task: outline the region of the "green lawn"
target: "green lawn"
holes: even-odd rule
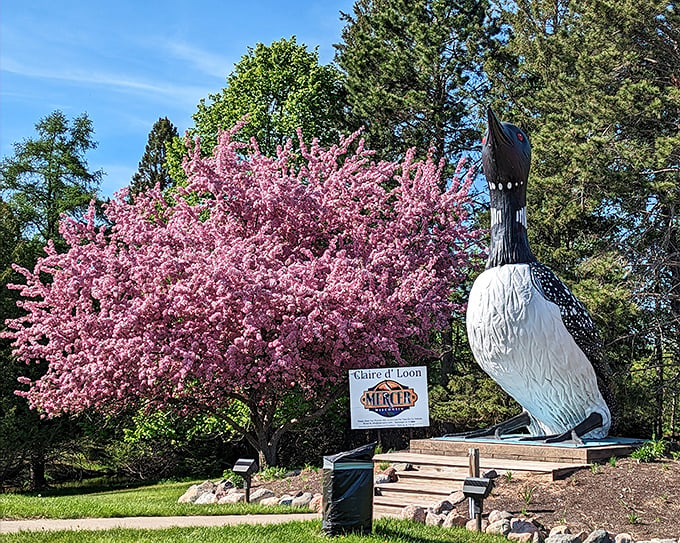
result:
[[[462,529],[449,529],[427,526],[407,521],[382,519],[375,522],[373,535],[365,537],[354,535],[342,536],[332,540],[323,534],[320,521],[294,522],[277,525],[242,525],[219,528],[181,528],[157,530],[132,530],[118,529],[106,531],[52,532],[43,532],[11,534],[0,534],[0,543],[172,543],[180,542],[193,543],[319,543],[337,540],[345,543],[507,543],[507,538],[469,532]]]
[[[170,483],[122,489],[82,488],[57,489],[47,491],[41,494],[0,494],[0,519],[63,518],[81,518],[143,516],[166,516],[281,513],[302,511],[284,506],[267,507],[256,504],[195,505],[191,504],[178,504],[177,500],[191,484],[202,481]]]

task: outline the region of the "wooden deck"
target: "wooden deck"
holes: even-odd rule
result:
[[[482,459],[499,459],[576,464],[588,464],[605,461],[612,457],[627,456],[641,444],[630,440],[611,440],[611,443],[600,443],[582,446],[558,445],[554,444],[544,445],[535,443],[509,442],[501,442],[497,440],[463,440],[434,438],[428,439],[410,440],[410,452],[418,454],[450,456],[467,456],[469,448],[478,448]]]

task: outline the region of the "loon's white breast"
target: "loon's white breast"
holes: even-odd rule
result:
[[[468,335],[473,354],[481,367],[528,412],[532,420],[531,435],[544,435],[559,434],[570,430],[595,411],[603,416],[603,426],[586,435],[587,439],[607,436],[611,422],[610,413],[597,385],[597,379],[593,367],[564,325],[558,307],[546,299],[532,282],[530,266],[526,264],[508,264],[487,269],[476,280],[471,290],[466,317]]]

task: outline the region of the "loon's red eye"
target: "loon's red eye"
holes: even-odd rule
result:
[[[517,133],[517,137],[519,141],[523,141],[524,139],[523,133],[519,132]]]

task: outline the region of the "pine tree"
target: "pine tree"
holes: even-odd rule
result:
[[[130,191],[131,197],[157,185],[163,190],[171,186],[173,182],[166,165],[167,147],[178,135],[178,130],[166,116],[157,120],[154,124],[149,134],[145,151],[139,163],[138,171],[133,176]]]
[[[61,213],[81,213],[94,196],[102,175],[101,171],[90,172],[84,153],[98,145],[92,138],[93,132],[92,123],[85,113],[71,121],[60,111],[55,111],[38,122],[35,126],[38,136],[14,144],[14,155],[3,158],[0,164],[0,194],[5,194],[7,202],[18,217],[25,235],[33,237],[43,244],[52,239],[59,246],[60,235],[58,229]]]
[[[11,267],[12,263],[32,269],[42,252],[43,246],[52,241],[59,251],[65,246],[59,231],[59,222],[62,214],[78,216],[90,200],[94,198],[102,172],[89,170],[85,153],[96,146],[91,122],[85,114],[70,121],[61,111],[56,111],[36,123],[37,136],[14,144],[14,153],[0,161],[0,194],[4,199],[0,198],[0,309],[3,315],[0,331],[6,330],[4,319],[21,317],[24,310],[16,305],[20,297],[17,291],[8,289],[6,285],[21,283],[22,277]],[[40,414],[29,409],[26,401],[13,393],[18,387],[17,376],[28,374],[37,379],[44,372],[44,368],[25,365],[12,357],[9,339],[0,338],[0,486],[4,481],[22,479],[27,466],[30,470],[30,484],[34,489],[46,486],[45,461],[52,454],[61,450],[77,436],[72,420],[68,417],[47,421],[40,418]]]
[[[654,420],[657,437],[661,431],[663,392],[670,376],[677,382],[680,376],[663,367],[670,356],[678,363],[680,273],[677,243],[680,159],[680,95],[677,75],[680,22],[677,5],[657,0],[640,4],[633,1],[520,1],[504,13],[511,31],[505,52],[487,63],[487,72],[493,81],[497,104],[509,105],[507,116],[528,130],[534,154],[529,193],[530,234],[534,252],[557,271],[586,302],[603,330],[610,357],[619,369],[629,416],[627,431],[639,431],[641,417]],[[653,354],[654,389],[628,377],[630,369],[642,370],[640,361]],[[654,397],[655,414],[648,409],[650,396]],[[651,433],[651,421],[645,431]]]
[[[475,106],[487,87],[480,60],[495,48],[497,27],[489,15],[487,0],[356,0],[352,14],[343,14],[346,25],[342,33],[342,43],[336,45],[336,61],[346,75],[347,98],[355,124],[364,127],[367,143],[383,157],[391,159],[402,157],[409,147],[416,147],[423,155],[433,148],[435,158],[454,163],[462,151],[470,150],[479,140]]]

